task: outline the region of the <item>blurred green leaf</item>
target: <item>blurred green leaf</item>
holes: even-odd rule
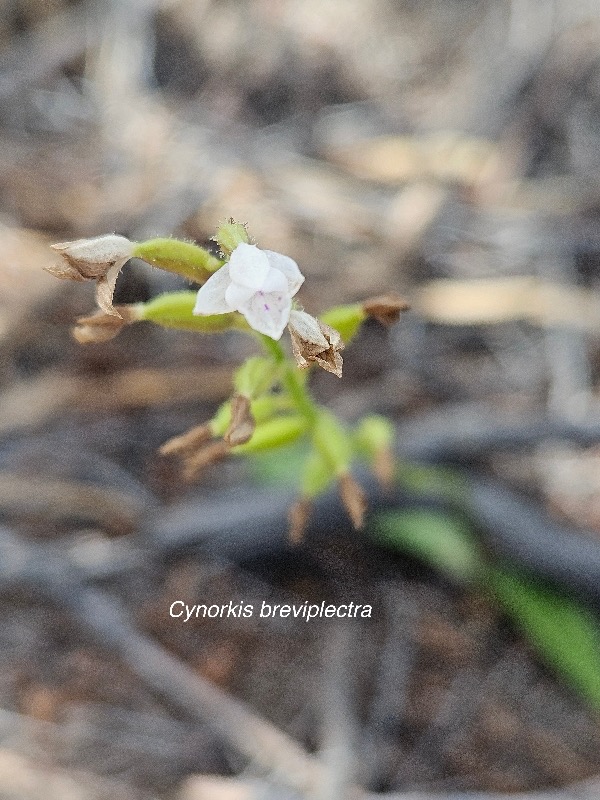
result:
[[[596,709],[600,709],[600,632],[597,620],[593,613],[576,601],[510,571],[494,567],[490,569],[490,584],[499,602],[536,648],[547,664],[552,667]]]
[[[253,454],[248,458],[247,465],[253,479],[260,485],[273,486],[285,488],[290,487],[298,488],[299,478],[302,473],[309,449],[307,441],[301,441],[269,452]]]
[[[402,461],[397,465],[396,478],[398,485],[408,491],[418,494],[424,494],[454,501],[463,501],[467,493],[467,484],[463,477],[457,471],[452,468],[422,464],[414,464]]]
[[[375,523],[375,538],[381,542],[421,559],[436,569],[454,579],[462,582],[476,580],[482,571],[482,560],[479,549],[466,524],[459,520],[443,513],[427,509],[414,509],[410,510],[384,512],[377,516]]]

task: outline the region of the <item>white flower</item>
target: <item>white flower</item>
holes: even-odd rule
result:
[[[197,315],[211,315],[239,311],[253,329],[276,340],[280,338],[290,318],[292,298],[297,292],[305,279],[294,260],[286,256],[241,242],[232,252],[229,262],[214,273],[199,291],[193,313]]]

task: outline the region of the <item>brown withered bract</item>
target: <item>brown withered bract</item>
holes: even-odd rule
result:
[[[134,245],[127,238],[117,235],[108,235],[98,237],[54,244],[51,247],[58,252],[65,262],[57,266],[45,267],[46,271],[58,278],[74,280],[93,280],[97,282],[96,297],[98,305],[107,315],[119,317],[119,313],[112,304],[112,300],[116,282],[119,272],[132,255]]]
[[[394,482],[395,462],[394,454],[392,449],[388,447],[384,447],[376,452],[373,460],[372,469],[375,476],[379,484],[383,489],[387,489],[391,488]]]
[[[231,401],[231,421],[228,428],[223,437],[226,443],[231,447],[243,444],[250,440],[254,432],[256,425],[254,418],[251,412],[250,400],[247,396],[239,394],[234,394]]]
[[[348,513],[353,524],[356,529],[360,529],[363,525],[367,505],[364,490],[350,474],[346,473],[339,478],[338,483],[339,492],[344,506]]]
[[[327,371],[332,373],[341,378],[343,363],[341,352],[344,348],[344,344],[340,334],[335,329],[304,312],[291,311],[288,327],[291,338],[293,354],[297,364],[301,369],[305,369],[312,363],[316,363]]]
[[[74,338],[81,344],[98,343],[106,342],[117,336],[124,327],[138,319],[135,305],[121,305],[114,307],[118,312],[119,316],[109,315],[100,310],[91,315],[79,317],[76,321],[76,325],[71,331]]]
[[[292,504],[288,511],[288,521],[289,525],[288,534],[288,540],[293,545],[298,545],[303,540],[312,510],[312,501],[307,497],[301,497]]]
[[[163,443],[159,449],[160,455],[177,455],[186,456],[198,452],[201,447],[213,437],[209,424],[202,424],[193,427],[184,433],[170,439]]]
[[[363,309],[368,316],[373,318],[382,324],[388,326],[393,324],[398,321],[401,312],[408,310],[410,307],[409,303],[399,295],[392,293],[387,294],[375,297],[363,302]]]
[[[182,475],[185,481],[193,481],[203,469],[223,459],[229,454],[230,448],[228,444],[223,440],[217,440],[208,444],[193,455],[186,457],[183,464]]]

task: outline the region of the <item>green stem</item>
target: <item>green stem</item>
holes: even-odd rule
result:
[[[299,375],[295,365],[290,364],[280,343],[267,336],[261,334],[260,338],[264,348],[277,364],[285,364],[282,380],[283,385],[297,409],[307,420],[312,427],[318,418],[317,408]]]

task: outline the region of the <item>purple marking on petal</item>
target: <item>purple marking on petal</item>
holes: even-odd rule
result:
[[[265,311],[269,311],[270,310],[268,305],[266,304],[264,304],[264,307]]]

